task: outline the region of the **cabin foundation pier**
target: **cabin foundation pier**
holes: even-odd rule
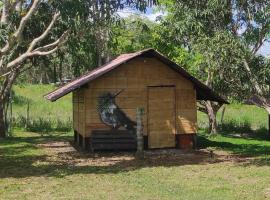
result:
[[[177,134],[176,136],[176,140],[177,148],[184,149],[195,149],[197,146],[197,138],[195,133],[193,134]]]

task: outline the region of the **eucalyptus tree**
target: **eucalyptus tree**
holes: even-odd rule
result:
[[[82,26],[76,26],[88,23],[98,27],[98,25],[105,26],[104,21],[110,21],[112,14],[118,10],[127,6],[131,6],[137,9],[145,9],[146,6],[156,2],[153,0],[142,0],[132,1],[128,0],[124,1],[120,0],[113,1],[107,0],[58,0],[56,1],[52,0],[48,1],[38,0],[1,0],[0,8],[1,12],[0,27],[1,36],[0,41],[0,124],[0,137],[4,137],[6,132],[7,123],[6,116],[10,92],[13,84],[16,79],[26,68],[25,62],[39,56],[48,56],[58,51],[60,47],[64,45],[69,40],[69,36],[76,33],[83,34],[84,29],[78,30]],[[39,24],[41,29],[33,31],[32,26]],[[46,5],[47,9],[41,11],[42,5]],[[97,33],[103,38],[104,33],[101,31]],[[46,15],[47,18],[39,17]],[[103,46],[103,43],[96,46]]]
[[[264,107],[270,114],[269,91],[268,78],[259,76],[258,71],[265,71],[266,65],[260,65],[260,62],[255,62],[257,59],[257,53],[265,41],[269,40],[270,32],[270,2],[266,0],[199,0],[171,0],[167,1],[165,0],[161,2],[168,6],[169,15],[163,24],[173,33],[170,34],[174,44],[183,47],[192,53],[199,53],[203,57],[201,65],[198,69],[197,74],[207,85],[225,96],[232,96],[241,98],[249,96],[251,101],[255,104]],[[208,102],[202,102],[203,107],[199,107],[208,113],[210,124],[210,132],[216,132],[216,112],[221,106]],[[264,72],[264,76],[268,76]]]
[[[53,53],[57,51],[67,38],[68,34],[67,30],[56,38],[49,41],[44,42],[47,37],[49,37],[50,33],[61,17],[61,15],[59,11],[55,9],[50,10],[51,18],[49,22],[45,25],[43,30],[36,34],[37,35],[31,34],[32,38],[30,39],[28,34],[25,34],[28,25],[31,21],[36,19],[38,9],[42,3],[40,0],[28,1],[14,1],[6,0],[1,2],[1,29],[2,35],[1,39],[0,60],[0,80],[1,84],[0,89],[0,136],[4,138],[6,130],[6,113],[8,105],[8,101],[11,89],[12,86],[15,80],[22,71],[24,67],[23,63],[29,58],[37,56],[45,56]],[[23,44],[27,42],[27,45]]]

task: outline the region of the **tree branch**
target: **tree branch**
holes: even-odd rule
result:
[[[259,50],[262,46],[264,42],[265,38],[265,35],[267,31],[267,28],[269,24],[265,24],[261,29],[261,31],[259,33],[257,41],[253,49],[252,48],[252,53],[255,55]]]
[[[28,58],[35,56],[43,56],[51,54],[58,50],[61,46],[65,43],[68,36],[69,31],[65,31],[60,37],[59,39],[52,43],[36,49],[30,52],[27,51],[20,56],[9,63],[8,62],[7,68],[9,68],[11,70],[1,75],[0,76],[1,77],[7,76],[8,75],[13,71],[18,69],[22,66],[20,64]]]
[[[59,39],[58,39],[52,43],[41,47],[39,47],[33,50],[32,52],[41,51],[47,51],[51,49],[51,48],[55,48],[57,46],[61,46],[64,42],[65,44],[65,41],[69,33],[68,29],[67,31],[64,32]]]
[[[259,95],[263,96],[263,92],[258,82],[257,81],[254,77],[252,73],[248,63],[246,59],[243,60],[244,67],[246,70],[251,82],[253,87],[258,95]]]
[[[255,105],[263,108],[267,110],[266,111],[270,114],[270,100],[264,97],[259,96],[255,95],[253,95],[248,101],[253,104]]]
[[[31,52],[35,47],[37,44],[38,43],[40,42],[47,37],[47,36],[51,30],[53,26],[57,20],[59,18],[60,14],[58,11],[57,13],[55,13],[52,20],[46,30],[38,37],[33,40],[30,45],[27,51],[27,52]]]
[[[15,33],[10,36],[7,42],[3,48],[1,50],[1,55],[3,55],[7,53],[15,44],[18,40],[19,41],[22,35],[24,29],[27,23],[30,19],[32,16],[36,11],[41,0],[34,0],[34,1],[26,15],[21,19],[18,29],[15,32]]]

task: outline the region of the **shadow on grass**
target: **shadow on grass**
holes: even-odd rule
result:
[[[137,160],[139,159],[126,160],[122,159],[116,160],[114,159],[113,163],[108,165],[105,163],[104,167],[101,162],[99,165],[92,164],[84,165],[85,166],[74,165],[69,163],[56,161],[43,164],[36,165],[37,161],[40,162],[47,162],[47,156],[43,155],[44,156],[29,156],[20,158],[16,157],[16,160],[7,159],[3,160],[6,166],[1,166],[0,174],[0,178],[21,178],[34,176],[41,177],[39,176],[54,177],[64,177],[69,175],[80,174],[115,174],[128,172],[143,168],[149,168],[162,166],[163,167],[168,167],[179,166],[195,164],[201,164],[205,161],[205,157],[191,161],[186,161],[175,158],[175,160],[169,159],[164,158],[166,157],[158,157],[151,159]],[[103,156],[102,154],[102,159],[110,159]]]
[[[222,131],[220,134],[225,137],[236,138],[240,138],[252,140],[265,141],[270,141],[270,136],[267,129],[264,127],[258,129],[250,131]],[[229,133],[231,134],[228,134]]]
[[[204,164],[209,163],[209,156],[208,152],[188,152],[178,151],[170,154],[170,157],[166,152],[172,150],[165,150],[165,152],[147,154],[144,159],[136,159],[133,152],[100,152],[93,154],[77,151],[72,148],[67,141],[72,137],[52,136],[45,137],[38,136],[34,137],[18,137],[10,138],[0,141],[0,178],[21,178],[34,176],[61,177],[74,174],[92,174],[123,173],[143,168],[160,167],[158,166],[167,167],[200,164]],[[69,148],[73,151],[66,151],[64,143]],[[53,145],[50,144],[51,141]]]
[[[245,156],[259,156],[270,155],[270,146],[268,146],[264,144],[256,144],[240,143],[236,144],[236,143],[221,141],[210,140],[210,139],[204,136],[198,136],[198,147],[201,148],[206,148],[213,147],[219,149],[226,150],[224,151],[229,151],[233,153]],[[228,136],[233,139],[233,137]],[[224,136],[227,137],[227,135]]]
[[[95,154],[95,156],[89,153],[85,153],[74,151],[61,151],[61,148],[66,146],[59,142],[66,142],[72,138],[54,135],[45,137],[38,136],[34,137],[19,137],[9,138],[5,140],[0,140],[0,178],[21,178],[34,176],[37,177],[43,176],[52,177],[63,177],[75,174],[106,174],[123,173],[143,168],[160,167],[169,167],[189,165],[200,165],[212,163],[209,157],[209,153],[207,151],[181,152],[170,154],[157,153],[145,156],[145,159],[137,159],[134,157],[134,153],[126,152],[106,152]],[[198,141],[200,148],[215,147],[224,150],[231,151],[236,154],[254,156],[254,157],[259,156],[269,155],[270,151],[270,147],[266,145],[252,144],[237,144],[225,141],[215,141],[204,136],[199,136]],[[248,163],[251,165],[270,165],[270,158],[266,158],[262,159],[257,159],[256,162]],[[52,155],[40,147],[39,145],[45,144],[46,145],[51,142],[56,142],[54,146],[45,146],[52,151]],[[225,162],[221,159],[217,159],[213,162]]]

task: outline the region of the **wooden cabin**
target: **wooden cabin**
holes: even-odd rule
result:
[[[149,149],[160,148],[190,148],[194,147],[197,130],[197,111],[196,104],[197,100],[208,100],[223,103],[227,102],[216,94],[208,87],[185,71],[184,69],[176,64],[153,49],[148,49],[139,52],[121,55],[108,63],[89,72],[50,93],[44,97],[51,101],[54,101],[71,92],[73,95],[73,116],[74,138],[77,143],[85,148],[93,148],[95,143],[98,149],[110,149],[110,145],[105,144],[117,144],[124,148],[136,148],[132,142],[132,137],[127,136],[136,134],[133,129],[136,127],[136,109],[140,108],[144,110],[144,114],[142,118],[143,125],[144,147]],[[113,116],[117,111],[119,116]]]

